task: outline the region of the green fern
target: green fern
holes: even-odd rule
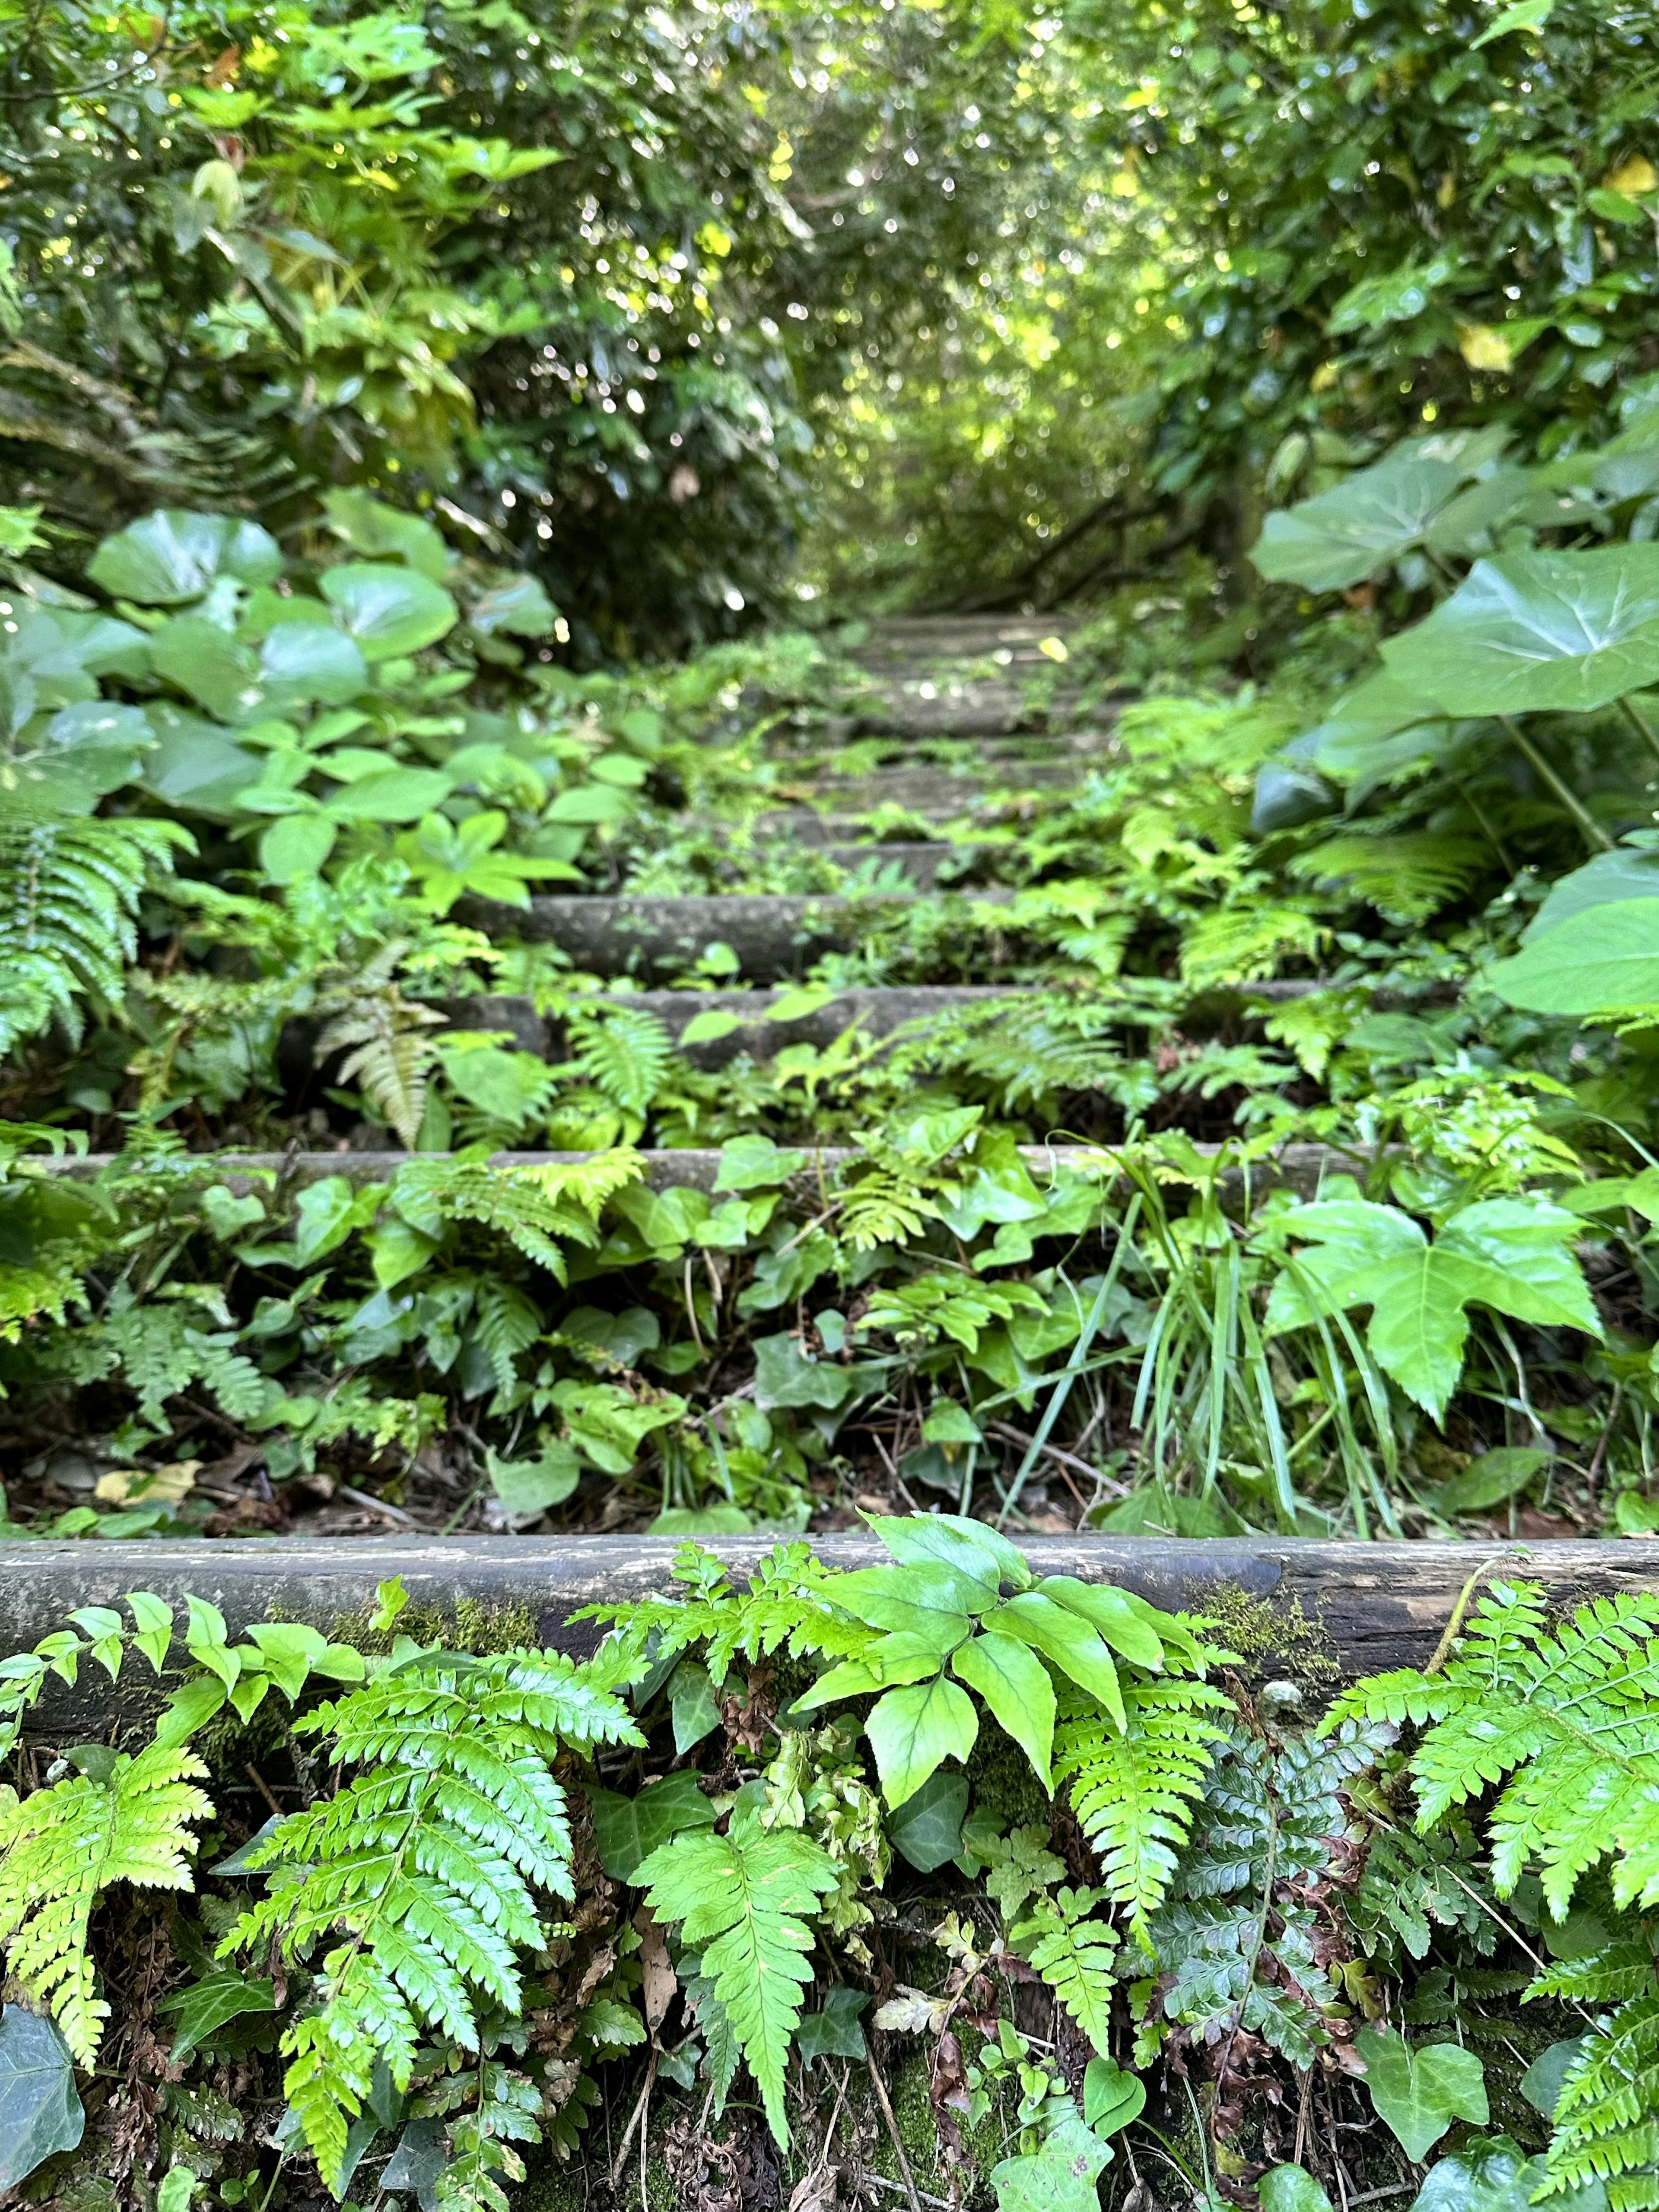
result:
[[[196,850],[189,832],[178,823],[126,819],[40,817],[14,793],[8,798],[0,829],[0,1055],[58,1018],[75,1043],[83,1032],[80,999],[88,994],[112,1008],[123,1000],[125,967],[137,957],[136,918],[140,895],[150,876],[171,872],[175,852]]]
[[[1030,1914],[1011,1930],[1011,1942],[1021,1949],[1101,2056],[1108,2056],[1118,1937],[1107,1924],[1087,1917],[1095,1905],[1109,1893],[1104,1889],[1061,1887],[1054,1897],[1039,1896]]]
[[[668,1030],[657,1017],[641,1010],[617,1007],[602,1013],[582,1011],[570,1017],[568,1030],[573,1066],[605,1098],[630,1115],[643,1115],[660,1087],[673,1060]]]
[[[622,1681],[646,1670],[641,1656],[649,1649],[659,1660],[702,1643],[711,1679],[722,1680],[739,1651],[753,1663],[785,1648],[794,1659],[814,1654],[844,1657],[863,1650],[872,1639],[869,1629],[835,1610],[830,1598],[833,1575],[813,1559],[807,1543],[777,1544],[743,1589],[732,1587],[716,1556],[691,1541],[677,1547],[672,1570],[675,1580],[688,1586],[687,1595],[588,1609],[574,1617],[617,1623],[620,1633],[605,1647],[612,1680]]]
[[[486,2004],[514,2014],[521,2008],[520,1953],[546,1948],[551,1935],[538,1913],[532,1887],[572,1897],[571,1844],[563,1792],[549,1771],[562,1746],[642,1741],[617,1702],[554,1655],[518,1651],[477,1662],[428,1655],[295,1723],[296,1729],[332,1735],[336,1763],[362,1770],[328,1802],[283,1820],[249,1862],[271,1875],[271,1893],[242,1917],[221,1947],[221,1955],[276,1942],[291,1960],[334,1932],[344,1939],[325,1954],[318,1977],[319,2005],[285,2031],[286,2093],[326,2183],[338,2195],[349,2122],[362,2112],[379,2059],[406,2091],[423,2028],[439,2030],[465,2051],[479,2048],[478,2009]]]
[[[726,1837],[704,1830],[682,1832],[647,1857],[635,1876],[659,1921],[682,1921],[682,1942],[701,1954],[699,1972],[708,1982],[758,2084],[772,2133],[781,2146],[789,2141],[783,2096],[784,2069],[812,1971],[806,1960],[815,1941],[805,1922],[817,1911],[820,1899],[839,1887],[838,1871],[827,1854],[798,1830],[763,1831],[746,1808],[735,1813]]]
[[[1613,1903],[1628,1916],[1608,1945],[1587,1957],[1557,1961],[1525,1993],[1604,2007],[1564,2080],[1547,2152],[1543,2200],[1600,2179],[1613,2212],[1653,2212],[1659,2197],[1659,1983],[1650,1925],[1634,1912],[1659,1900],[1659,1595],[1627,1595],[1591,1602],[1553,1632],[1540,1586],[1498,1583],[1478,1602],[1442,1671],[1400,1670],[1364,1680],[1333,1705],[1327,1727],[1358,1717],[1418,1725],[1424,1730],[1409,1765],[1417,1786],[1419,1831],[1455,1826],[1459,1809],[1501,1788],[1486,1818],[1494,1887],[1507,1897],[1528,1871],[1537,1872],[1550,1914],[1561,1919],[1587,1875],[1604,1869]]]
[[[1336,888],[1372,905],[1390,919],[1408,922],[1424,921],[1462,893],[1489,864],[1489,852],[1473,839],[1426,831],[1380,836],[1355,831],[1330,836],[1290,861],[1291,877],[1327,889]]]
[[[1128,1914],[1131,1930],[1144,1942],[1148,1917],[1162,1904],[1190,1832],[1194,1806],[1200,1796],[1216,1747],[1228,1732],[1213,1716],[1231,1708],[1224,1692],[1173,1670],[1152,1680],[1123,1682],[1126,1726],[1120,1733],[1103,1715],[1074,1698],[1055,1739],[1055,1784],[1069,1783],[1072,1808],[1098,1856],[1107,1894]]]
[[[1410,1763],[1418,1791],[1419,1830],[1436,1828],[1449,1812],[1509,1778],[1487,1820],[1498,1893],[1507,1896],[1529,1866],[1539,1871],[1551,1912],[1563,1917],[1585,1871],[1611,1857],[1613,1894],[1619,1906],[1659,1903],[1659,1595],[1621,1595],[1583,1606],[1559,1633],[1547,1632],[1542,1589],[1534,1585],[1498,1585],[1477,1604],[1455,1655],[1437,1676],[1405,1669],[1363,1680],[1332,1706],[1327,1726],[1355,1718],[1429,1723]]]
[[[73,2056],[85,2067],[93,2065],[110,2007],[99,1996],[87,1939],[91,1912],[105,1892],[118,1881],[145,1888],[190,1889],[190,1861],[197,1842],[190,1830],[213,1809],[197,1784],[209,1771],[195,1755],[176,1745],[155,1744],[131,1758],[94,1747],[77,1755],[83,1770],[20,1801],[9,1790],[0,1792],[0,1936],[10,1972],[29,1994],[52,2008]]]
[[[439,1051],[430,1030],[443,1026],[444,1018],[434,1007],[404,999],[393,974],[410,947],[400,939],[381,948],[358,974],[320,995],[319,1009],[330,1016],[316,1038],[313,1056],[319,1066],[335,1053],[345,1054],[338,1072],[341,1082],[360,1084],[365,1097],[410,1150],[415,1146],[425,1106],[429,1072]]]
[[[1297,2066],[1310,2066],[1329,2039],[1324,2020],[1338,1995],[1328,1972],[1318,1917],[1305,1892],[1326,1879],[1349,1823],[1340,1793],[1354,1776],[1372,1765],[1392,1731],[1351,1719],[1328,1739],[1292,1738],[1279,1749],[1235,1730],[1210,1772],[1168,1899],[1149,1920],[1146,1939],[1161,1970],[1139,2048],[1150,2057],[1160,2037],[1159,2015],[1212,2046],[1242,2032],[1259,2036]]]
[[[478,1158],[410,1160],[399,1167],[392,1187],[389,1203],[408,1224],[438,1240],[454,1220],[471,1221],[503,1235],[525,1255],[564,1282],[568,1276],[562,1242],[592,1249],[602,1241],[598,1218],[606,1200],[639,1178],[644,1164],[636,1152],[624,1149],[593,1154],[580,1161],[499,1167]]]

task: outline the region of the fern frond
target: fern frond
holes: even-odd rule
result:
[[[1015,1945],[1029,1944],[1028,1959],[1102,2057],[1109,2055],[1112,1998],[1118,1937],[1106,1923],[1087,1918],[1094,1905],[1109,1893],[1103,1889],[1061,1887],[1053,1899],[1044,1894],[1036,1900],[1031,1915],[1010,1931]]]
[[[571,1016],[568,1033],[573,1066],[611,1103],[634,1115],[644,1115],[662,1085],[672,1061],[672,1048],[667,1030],[659,1018],[645,1011],[620,1006],[601,1012],[583,1010]]]
[[[594,1154],[580,1161],[499,1166],[480,1158],[414,1159],[400,1166],[392,1185],[391,1202],[405,1221],[436,1238],[453,1220],[470,1220],[501,1233],[523,1254],[563,1282],[568,1275],[561,1241],[593,1249],[602,1241],[598,1217],[608,1199],[641,1177],[644,1164],[638,1153],[625,1149]]]
[[[79,999],[86,994],[118,1006],[123,995],[125,968],[137,955],[136,919],[140,895],[152,875],[171,872],[176,851],[195,852],[194,840],[180,824],[125,819],[39,817],[13,794],[0,824],[0,1055],[58,1018],[76,1043],[82,1032]]]
[[[1391,919],[1407,922],[1425,920],[1463,892],[1490,865],[1489,853],[1474,840],[1428,831],[1376,836],[1352,831],[1328,836],[1290,860],[1288,872],[1296,879],[1325,889],[1341,889]]]
[[[176,1747],[154,1745],[135,1757],[115,1757],[106,1776],[81,1772],[0,1809],[0,1936],[10,1971],[32,1995],[50,2007],[76,2059],[91,2067],[110,2008],[96,1994],[94,1968],[87,1949],[91,1912],[106,1889],[122,1881],[140,1887],[189,1890],[193,1824],[211,1813],[210,1801],[196,1784],[209,1771],[194,1754]]]
[[[465,2051],[477,2050],[480,2002],[515,2014],[523,1999],[519,1954],[549,1942],[532,1887],[571,1897],[571,1843],[563,1791],[549,1770],[562,1747],[641,1740],[618,1702],[556,1655],[516,1651],[476,1662],[428,1656],[301,1717],[295,1728],[332,1735],[335,1763],[361,1769],[331,1800],[283,1820],[250,1862],[273,1875],[270,1894],[244,1914],[221,1946],[221,1955],[275,1941],[291,1960],[336,1929],[346,1939],[325,1956],[318,1982],[319,2007],[286,2032],[287,2094],[327,2185],[337,2193],[350,2120],[361,2114],[379,2057],[406,2091],[422,2030],[437,2029]]]
[[[681,1921],[684,1944],[701,1952],[700,1972],[708,1980],[757,2083],[772,2132],[781,2146],[789,2142],[783,2095],[784,2069],[812,1972],[806,1958],[814,1943],[805,1919],[816,1914],[820,1899],[838,1887],[838,1872],[826,1853],[798,1830],[761,1831],[753,1820],[733,1819],[731,1833],[722,1838],[706,1830],[683,1831],[648,1856],[635,1875],[659,1921]]]
[[[1554,2113],[1554,2130],[1546,2155],[1546,2183],[1539,2196],[1542,2203],[1597,2179],[1606,2185],[1609,2204],[1618,2203],[1628,2212],[1653,2203],[1659,2193],[1659,1995],[1649,1995],[1626,2003],[1586,2039],[1564,2077]]]
[[[1431,1720],[1412,1760],[1421,1832],[1434,1828],[1450,1810],[1506,1782],[1488,1822],[1498,1893],[1508,1895],[1528,1867],[1538,1869],[1552,1913],[1563,1917],[1583,1874],[1611,1855],[1615,1901],[1622,1906],[1659,1898],[1659,1595],[1626,1594],[1584,1605],[1558,1633],[1547,1633],[1541,1593],[1535,1585],[1498,1585],[1481,1600],[1443,1674],[1434,1681],[1401,1674],[1358,1687],[1334,1705],[1330,1719],[1378,1705]]]
[[[510,1394],[517,1380],[514,1361],[519,1354],[527,1349],[542,1333],[543,1321],[538,1307],[521,1290],[498,1277],[485,1276],[477,1283],[472,1332],[494,1374],[498,1392]]]
[[[1214,1747],[1226,1738],[1227,1728],[1212,1717],[1230,1706],[1224,1692],[1200,1682],[1167,1674],[1152,1681],[1122,1681],[1127,1724],[1121,1733],[1098,1711],[1085,1711],[1064,1723],[1056,1735],[1054,1768],[1056,1784],[1069,1783],[1072,1808],[1097,1852],[1108,1895],[1127,1912],[1132,1930],[1143,1942],[1148,1917],[1163,1901],[1191,1829],[1193,1810],[1212,1764]]]
[[[338,1009],[318,1034],[313,1056],[319,1066],[335,1053],[345,1053],[338,1072],[342,1083],[357,1083],[374,1109],[410,1150],[414,1147],[424,1109],[429,1071],[437,1056],[437,1046],[428,1031],[443,1024],[444,1017],[434,1007],[404,999],[395,981],[330,994]]]
[[[753,1663],[786,1647],[793,1658],[812,1655],[847,1657],[863,1651],[876,1633],[832,1607],[832,1573],[814,1559],[805,1542],[775,1545],[744,1589],[732,1588],[718,1559],[692,1542],[675,1553],[673,1576],[691,1587],[690,1595],[587,1609],[575,1617],[609,1620],[622,1632],[611,1650],[620,1680],[653,1637],[653,1650],[661,1658],[704,1643],[710,1676],[722,1680],[739,1650]]]

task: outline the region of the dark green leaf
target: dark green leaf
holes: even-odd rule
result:
[[[871,2002],[867,1995],[843,1984],[831,1987],[825,1995],[822,2009],[803,2014],[796,2033],[796,2050],[803,2061],[809,2063],[819,2058],[838,2057],[862,2062],[867,2055],[860,2017]]]
[[[908,1863],[927,1874],[959,1856],[962,1848],[962,1828],[969,1802],[969,1784],[963,1775],[937,1772],[888,1817],[885,1826],[891,1844]]]
[[[682,1771],[668,1776],[630,1798],[601,1790],[587,1790],[601,1863],[605,1873],[615,1880],[629,1881],[651,1852],[684,1830],[713,1827],[716,1817],[714,1808],[699,1789],[696,1774]]]
[[[11,2189],[52,2154],[78,2147],[84,2130],[84,2113],[76,2087],[72,2062],[62,2036],[53,2022],[19,2005],[7,2004],[0,2016],[0,2191]]]

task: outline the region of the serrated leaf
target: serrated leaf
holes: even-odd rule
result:
[[[958,1686],[940,1675],[930,1682],[886,1691],[869,1716],[864,1730],[872,1745],[888,1807],[895,1809],[917,1791],[948,1755],[965,1762],[977,1737],[978,1722],[970,1699]]]
[[[962,1645],[952,1656],[951,1667],[959,1679],[978,1692],[1004,1732],[1024,1749],[1043,1786],[1052,1792],[1051,1758],[1056,1704],[1053,1683],[1041,1661],[1025,1644],[1010,1636],[984,1635]]]

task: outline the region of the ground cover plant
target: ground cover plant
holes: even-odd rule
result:
[[[212,1606],[134,1593],[3,1662],[11,1786],[0,1804],[3,2180],[22,2203],[504,2205],[515,2182],[537,2203],[851,2204],[882,2190],[921,2201],[1016,2209],[1122,2201],[1331,2203],[1376,2189],[1423,2203],[1651,2203],[1654,2154],[1640,2091],[1651,2047],[1655,1601],[1603,1600],[1553,1626],[1534,1586],[1499,1581],[1476,1595],[1428,1668],[1369,1677],[1304,1716],[1295,1681],[1262,1678],[1279,1624],[1237,1614],[1258,1658],[1228,1650],[1222,1620],[1169,1614],[1111,1587],[1044,1575],[984,1522],[936,1515],[872,1522],[890,1565],[836,1574],[793,1542],[741,1583],[693,1544],[678,1555],[672,1595],[608,1610],[611,1633],[583,1662],[525,1645],[511,1620],[420,1621],[394,1582],[370,1614],[329,1626],[259,1621],[236,1636]],[[69,1741],[118,1680],[149,1712]]]

